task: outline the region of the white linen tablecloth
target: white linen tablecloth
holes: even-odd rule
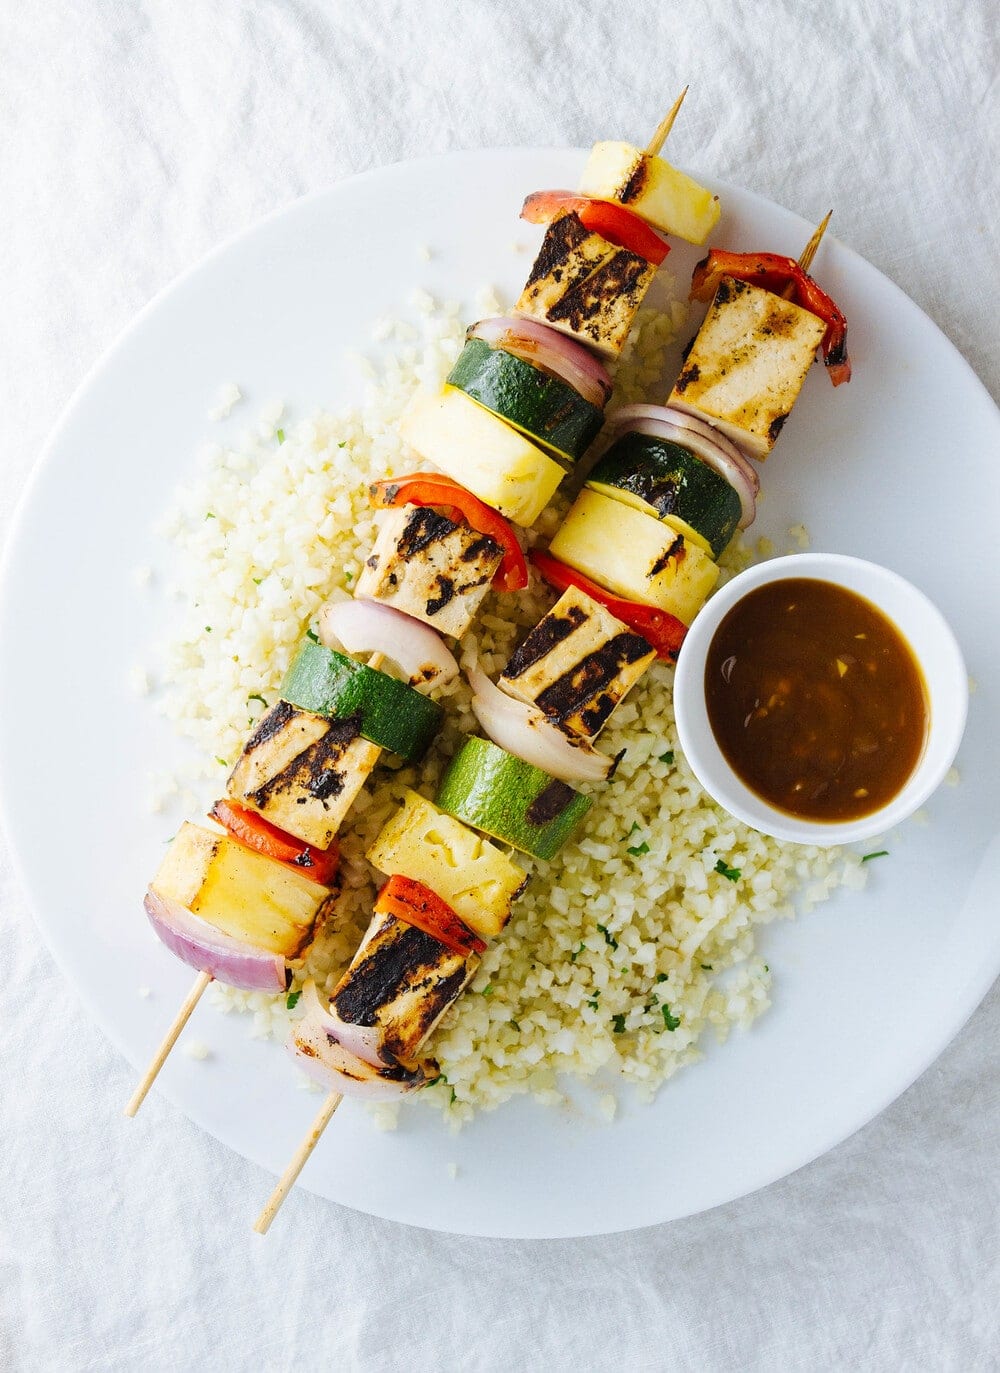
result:
[[[351,172],[432,151],[498,145],[587,145],[597,136],[651,130],[682,84],[693,90],[671,142],[671,155],[815,218],[834,204],[836,234],[895,280],[935,319],[997,396],[998,50],[995,0],[858,0],[591,4],[589,0],[434,0],[362,3],[112,0],[0,2],[0,531],[69,394],[136,311],[177,274],[256,218]],[[415,1232],[296,1193],[264,1243],[246,1225],[272,1180],[201,1133],[153,1093],[138,1129],[120,1116],[134,1073],[93,1026],[41,944],[6,855],[0,853],[0,935],[8,973],[0,982],[0,1368],[14,1370],[281,1370],[313,1362],[344,1369],[976,1370],[1000,1368],[1000,996],[995,989],[943,1057],[880,1118],[824,1158],[763,1192],[699,1217],[618,1237],[548,1244],[472,1240]],[[72,823],[72,788],[61,788],[58,822]]]

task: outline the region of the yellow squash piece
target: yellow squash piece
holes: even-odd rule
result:
[[[659,607],[689,626],[718,578],[719,568],[704,550],[661,521],[629,505],[585,488],[571,507],[550,547],[551,554],[619,596]]]
[[[512,427],[452,386],[446,385],[436,396],[418,392],[399,422],[399,435],[426,459],[513,522],[527,527],[533,524],[548,503],[566,472],[560,465]]]
[[[414,791],[406,790],[403,806],[385,825],[366,856],[372,864],[387,875],[398,874],[417,879],[443,899],[470,928],[488,940],[499,933],[508,920],[512,903],[526,885],[527,877],[500,849]]]
[[[154,892],[180,904],[224,934],[286,958],[297,957],[308,938],[320,907],[330,894],[326,888],[263,855],[251,851],[230,838],[185,821],[172,842],[150,886]]]
[[[616,202],[627,207],[656,229],[695,244],[703,244],[718,221],[721,211],[718,197],[662,158],[649,155],[627,142],[605,141],[595,144],[583,172],[579,189],[582,194],[598,199]]]

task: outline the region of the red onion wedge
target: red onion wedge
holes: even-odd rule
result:
[[[700,459],[726,479],[736,491],[740,499],[742,513],[738,528],[744,529],[752,523],[756,512],[756,494],[759,489],[759,477],[748,460],[732,441],[705,422],[673,408],[644,404],[625,406],[614,414],[610,422],[613,438],[625,432],[635,432],[665,439],[688,448]]]
[[[378,653],[399,667],[414,688],[424,692],[453,680],[459,673],[458,663],[439,635],[431,628],[401,611],[366,599],[357,599],[330,603],[322,608],[319,618],[320,641],[330,649],[342,649],[353,655]]]
[[[176,956],[191,967],[210,974],[219,981],[238,989],[276,993],[286,989],[286,965],[283,957],[242,942],[224,934],[179,903],[149,888],[144,901],[146,913],[158,937]]]
[[[400,1066],[378,1068],[351,1053],[339,1042],[340,1022],[332,1017],[322,1002],[314,983],[310,981],[303,987],[302,1002],[306,1009],[304,1016],[293,1025],[291,1046],[301,1069],[329,1090],[335,1090],[345,1095],[371,1100],[384,1100],[397,1098],[421,1087],[438,1074],[435,1064],[429,1060],[411,1069]]]
[[[472,708],[479,722],[494,743],[555,777],[565,781],[605,781],[612,775],[618,760],[593,749],[587,741],[572,741],[536,707],[510,697],[494,684],[477,666],[466,674],[473,690]]]
[[[479,338],[494,348],[500,348],[550,373],[573,387],[585,399],[602,410],[610,395],[613,383],[607,369],[587,348],[557,331],[535,321],[515,316],[489,318],[478,322],[467,331],[467,338]]]

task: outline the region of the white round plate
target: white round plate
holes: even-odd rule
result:
[[[587,1101],[560,1113],[518,1100],[452,1137],[434,1112],[405,1108],[398,1132],[380,1133],[356,1103],[345,1103],[303,1174],[300,1186],[373,1214],[441,1230],[490,1236],[561,1237],[622,1230],[680,1217],[738,1197],[796,1169],[850,1134],[893,1100],[937,1055],[974,1009],[999,970],[1000,648],[995,609],[1000,600],[998,412],[952,345],[901,291],[828,235],[815,270],[849,317],[854,381],[835,391],[817,366],[764,473],[765,498],[755,530],[787,548],[789,525],[805,522],[815,546],[888,564],[926,592],[954,626],[976,685],[959,763],[961,782],[934,795],[924,827],[913,821],[886,844],[863,894],[841,893],[806,918],[765,931],[762,947],[774,973],[774,1006],[749,1034],[738,1034],[667,1084],[648,1108],[625,1099],[613,1125],[599,1124]],[[235,435],[267,400],[286,398],[294,415],[349,400],[361,382],[340,351],[365,346],[374,320],[400,312],[415,285],[442,299],[469,301],[484,283],[515,295],[524,277],[538,233],[517,221],[522,196],[533,189],[575,184],[584,155],[570,151],[471,152],[386,168],[293,205],[216,252],[147,307],[75,396],[30,484],[8,552],[0,602],[0,775],[7,828],[39,923],[58,960],[112,1040],[137,1068],[146,1062],[192,978],[150,934],[140,899],[171,826],[145,809],[148,772],[168,767],[179,745],[128,685],[129,667],[144,659],[166,605],[135,590],[131,571],[153,559],[151,529],[178,484],[190,476],[220,385],[234,378],[247,398],[226,424]],[[317,1110],[318,1099],[299,1090],[284,1051],[248,1037],[246,1021],[200,1006],[190,1032],[214,1050],[204,1063],[175,1052],[155,1088],[221,1141],[277,1173]],[[797,216],[737,189],[719,186],[725,209],[717,243],[798,254],[811,228]],[[699,250],[679,248],[668,259],[682,289]]]

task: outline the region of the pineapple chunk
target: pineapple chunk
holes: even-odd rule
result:
[[[617,202],[627,207],[657,229],[695,244],[702,244],[719,220],[721,211],[718,197],[659,156],[650,156],[627,142],[604,141],[594,145],[582,175],[580,193],[594,198]]]
[[[659,607],[689,626],[718,578],[719,569],[708,554],[655,517],[589,489],[584,489],[572,506],[550,546],[552,555],[620,596]]]
[[[498,935],[508,920],[512,903],[527,884],[526,874],[501,851],[481,835],[445,813],[414,791],[406,790],[403,806],[385,825],[366,856],[371,863],[385,873],[405,875],[424,883],[447,903],[472,930],[488,939]]]
[[[526,527],[532,525],[549,502],[565,473],[561,466],[505,422],[454,387],[447,385],[436,395],[418,394],[408,407],[399,424],[399,435],[425,458],[507,518]]]
[[[172,842],[151,884],[153,892],[180,904],[224,934],[285,958],[297,957],[308,938],[317,914],[330,892],[311,879],[246,848],[234,840],[186,821]]]
[[[483,534],[453,522],[433,510],[409,505],[388,511],[357,584],[355,595],[382,602],[426,623],[442,633],[462,638],[488,591],[504,554],[497,543]]]
[[[814,314],[758,286],[728,277],[723,277],[667,403],[708,421],[757,459],[766,458],[796,400],[825,331],[825,324]]]
[[[515,313],[535,320],[564,333],[612,360],[622,352],[637,311],[658,269],[642,257],[617,246],[585,228],[576,214],[568,211],[551,220],[527,282],[515,307]]]
[[[538,707],[570,737],[592,739],[600,732],[612,712],[657,656],[644,639],[579,589],[570,587],[514,652],[497,684],[510,696]]]
[[[379,758],[381,748],[358,735],[356,718],[332,720],[279,701],[259,722],[228,779],[227,796],[252,809],[283,830],[316,847],[327,848]]]

